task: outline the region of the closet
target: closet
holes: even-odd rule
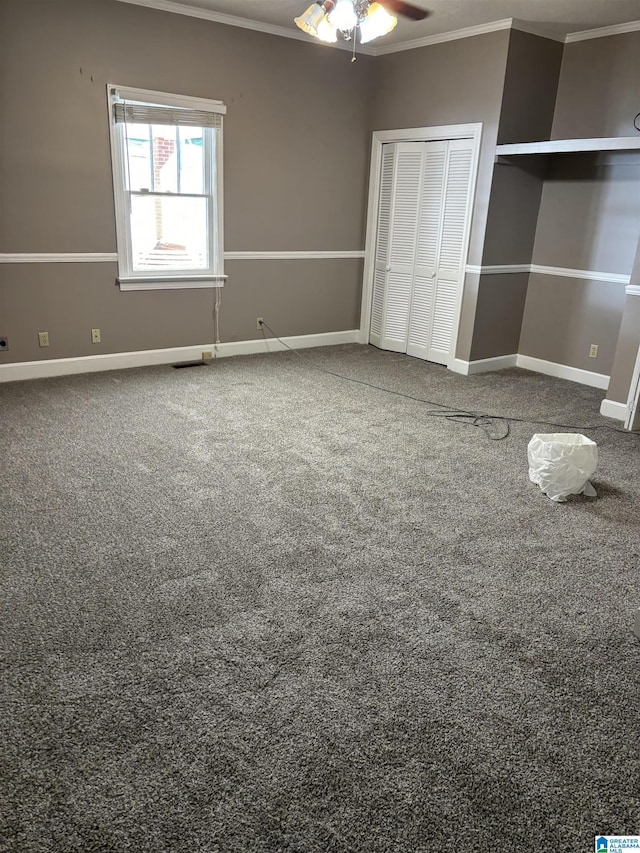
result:
[[[445,365],[453,358],[454,336],[457,327],[471,212],[474,143],[472,139],[456,139],[447,141],[403,142],[383,144],[378,210],[369,342],[380,348],[403,353]]]

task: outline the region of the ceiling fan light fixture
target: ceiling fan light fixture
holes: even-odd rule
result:
[[[397,23],[397,18],[386,11],[381,4],[377,2],[372,2],[368,8],[366,17],[360,22],[361,43],[366,43],[384,35],[392,31],[395,27]]]
[[[332,25],[327,16],[325,16],[319,24],[317,30],[317,37],[324,42],[330,43],[334,43],[338,40],[336,27]]]
[[[309,8],[298,17],[294,18],[294,21],[298,27],[306,33],[313,36],[318,37],[318,29],[320,25],[325,17],[325,12],[322,5],[314,2]]]
[[[329,14],[328,18],[330,23],[338,30],[345,31],[350,31],[356,27],[358,23],[358,16],[354,7],[353,0],[337,0],[335,7]]]

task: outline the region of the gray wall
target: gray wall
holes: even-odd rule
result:
[[[511,30],[506,73],[498,133],[498,144],[538,141],[548,139],[551,131],[563,57],[563,45],[559,42],[516,30]]]
[[[590,153],[555,155],[550,157],[541,202],[533,256],[533,262],[539,264],[630,275],[640,232],[640,151],[623,153],[594,154]]]
[[[101,252],[116,251],[106,100],[106,82],[224,100],[229,110],[225,123],[225,241],[227,251],[284,250],[360,250],[363,246],[369,147],[367,133],[372,58],[364,56],[353,66],[346,52],[108,0],[6,1],[0,7],[0,115],[12,117],[0,123],[0,253]],[[211,341],[212,291],[121,293],[115,284],[116,264],[0,264],[0,333],[10,336],[10,350],[0,355],[1,362],[178,346]],[[255,317],[264,316],[276,331],[290,335],[358,328],[362,265],[360,261],[310,260],[304,261],[228,261],[229,282],[224,290],[220,328],[222,341],[256,338]],[[36,331],[50,331],[51,348],[39,350]],[[103,344],[90,345],[89,329],[101,327]]]
[[[377,58],[374,69],[375,93],[372,111],[371,130],[380,130],[483,122],[483,131],[469,252],[469,264],[480,264],[482,256],[495,149],[509,42],[509,30],[483,35],[387,55]],[[468,360],[476,314],[477,276],[466,276],[457,352],[457,357]]]
[[[550,157],[542,194],[533,255],[534,264],[630,275],[640,232],[640,157],[637,152],[624,153],[557,155]],[[530,277],[520,345],[520,353],[604,374],[611,374],[625,301],[623,284],[534,275]],[[640,107],[640,32],[573,43],[565,45],[552,130],[552,138],[568,138],[637,135],[630,122]],[[600,346],[597,359],[587,357],[591,342]]]
[[[598,373],[609,374],[614,357],[625,298],[623,285],[532,273],[529,280],[519,351],[522,354]],[[599,345],[598,358],[589,358],[588,354],[591,343]]]
[[[625,275],[630,273],[640,233],[640,155],[636,152],[621,154],[590,154],[556,155],[550,158],[540,208],[533,258],[535,264]],[[612,369],[624,303],[624,285],[580,279],[560,279],[531,275],[524,317],[520,351],[524,354],[556,362],[559,351],[565,353],[564,364],[609,375]],[[593,342],[599,346],[598,358],[588,358],[589,347]],[[552,313],[554,320],[543,337],[538,333]]]
[[[536,141],[549,138],[552,122],[562,56],[562,45],[555,41],[513,30],[510,37],[498,133],[499,143]],[[482,265],[517,265],[531,263],[546,166],[545,157],[501,158],[494,166]],[[470,358],[474,360],[517,353],[529,277],[520,273],[496,276],[484,274],[480,277],[474,330]]]
[[[570,43],[564,46],[562,69],[552,131],[553,139],[589,137],[635,136],[637,132],[633,127],[633,117],[639,112],[640,80],[640,31],[600,38]]]
[[[542,158],[494,167],[495,142],[544,138],[551,130],[553,137],[631,134],[629,123],[638,108],[640,32],[565,45],[554,108],[561,45],[539,37],[507,30],[350,63],[348,53],[109,0],[5,0],[0,6],[0,114],[13,117],[0,125],[0,252],[114,252],[115,240],[105,87],[107,82],[223,99],[229,110],[225,126],[225,218],[227,251],[352,250],[363,247],[370,138],[372,130],[478,122],[484,126],[469,258],[470,264],[534,263],[628,273],[640,232],[640,165],[638,155],[550,158],[546,174]],[[10,351],[0,355],[1,362],[178,346],[211,342],[211,291],[121,293],[115,283],[115,264],[0,264],[0,333],[10,336]],[[624,302],[622,285],[538,276],[466,276],[457,356],[464,360],[516,352],[605,373],[612,368]],[[362,264],[352,260],[302,261],[228,261],[220,328],[223,342],[255,338],[255,316],[264,316],[281,334],[305,334],[358,327]],[[36,332],[50,331],[51,348],[38,349]],[[89,329],[102,328],[103,344],[90,345]],[[599,343],[599,359],[587,359],[585,345]]]

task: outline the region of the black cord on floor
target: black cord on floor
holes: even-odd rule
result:
[[[439,411],[427,411],[422,414],[428,417],[440,418],[463,425],[481,428],[490,440],[498,441],[506,439],[510,434],[510,423],[521,423],[546,426],[576,431],[595,430],[605,430],[629,436],[640,437],[640,433],[620,429],[604,424],[581,426],[515,417],[474,412],[453,408],[439,402],[411,395],[341,374],[323,367],[290,346],[275,333],[263,319],[260,326],[263,332],[266,328],[273,337],[299,358],[321,372],[347,381],[417,402],[438,407]]]

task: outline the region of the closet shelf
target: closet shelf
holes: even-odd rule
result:
[[[607,151],[640,150],[640,135],[633,137],[564,139],[524,143],[502,144],[496,146],[496,156],[529,155],[563,153],[572,153],[594,151]]]

